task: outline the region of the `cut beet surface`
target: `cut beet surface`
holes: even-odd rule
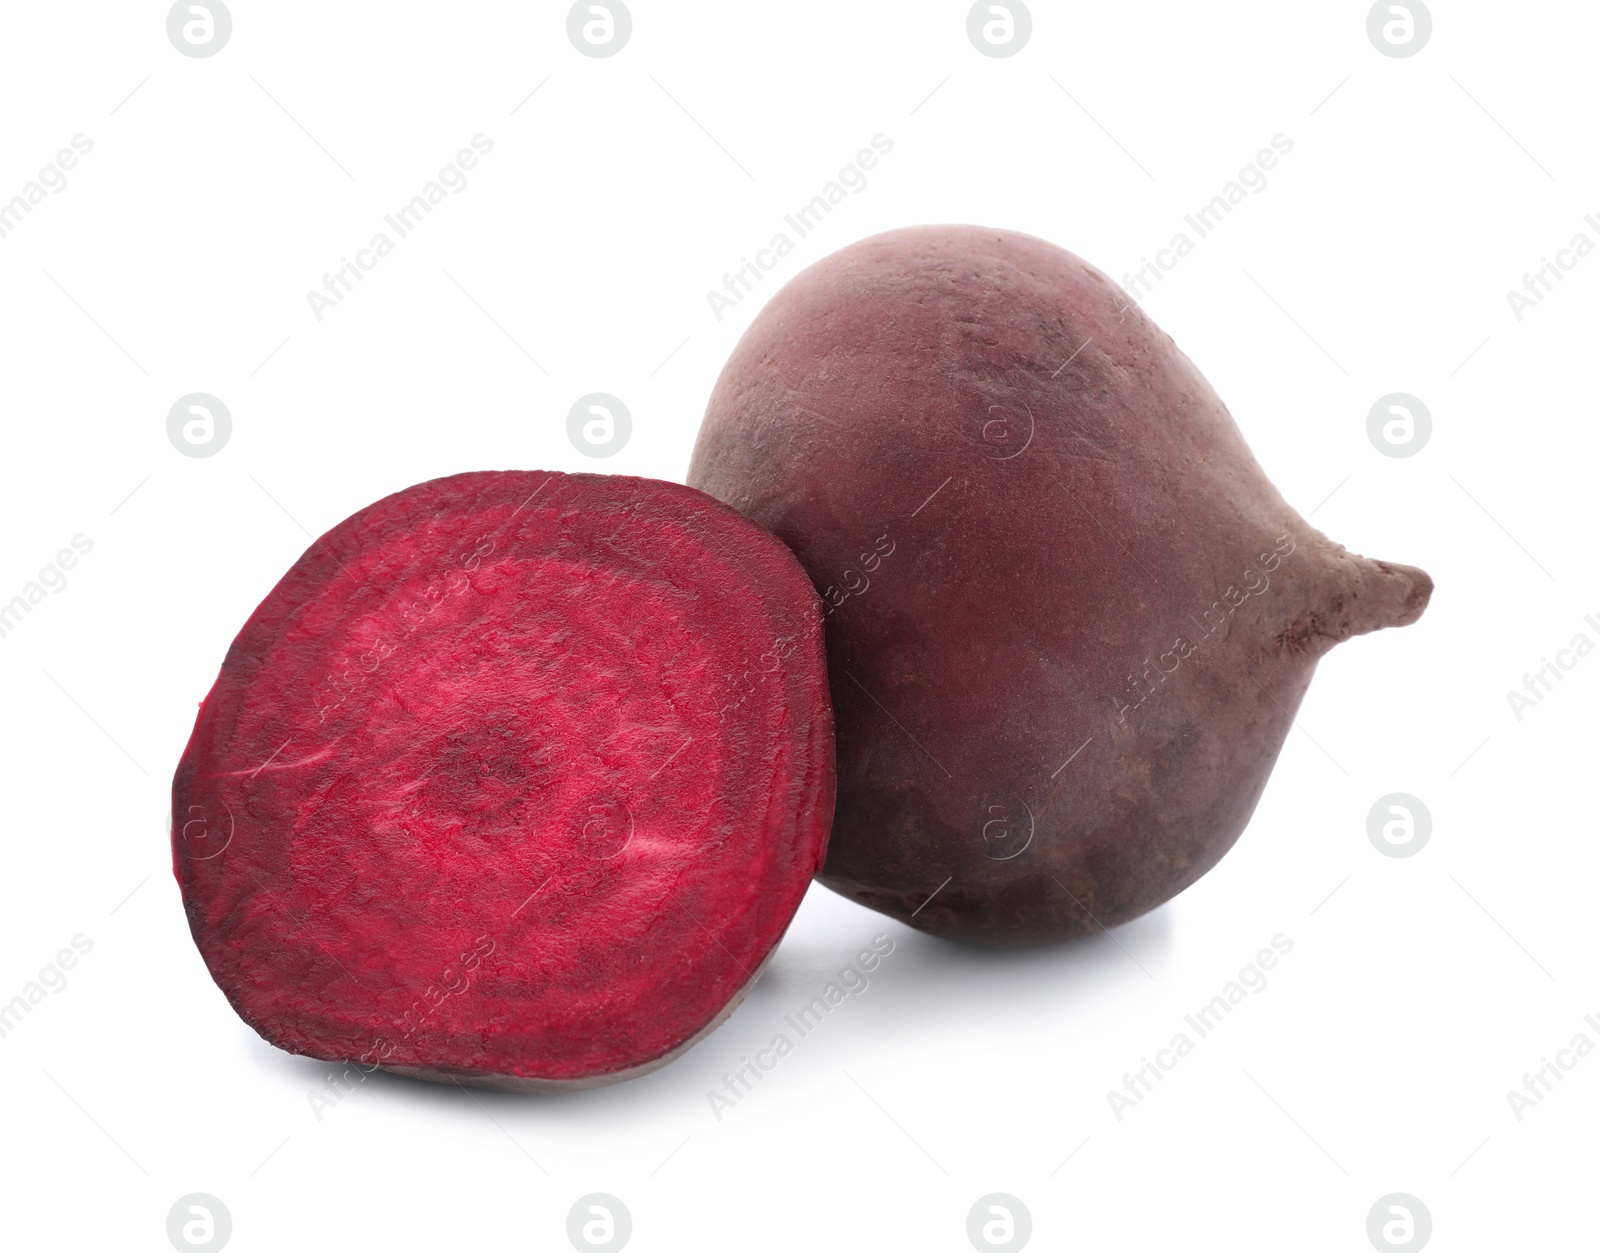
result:
[[[833,741],[817,595],[782,543],[709,496],[676,484],[616,476],[506,472],[465,474],[421,484],[365,508],[313,544],[250,618],[229,651],[173,779],[174,862],[193,936],[211,973],[238,1013],[268,1041],[291,1052],[435,1079],[517,1089],[591,1085],[628,1077],[670,1060],[730,1013],[784,932],[824,854],[834,798]]]

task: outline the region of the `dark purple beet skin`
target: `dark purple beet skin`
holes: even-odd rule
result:
[[[790,544],[822,594],[839,763],[837,812],[822,881],[844,894],[929,932],[992,946],[1026,945],[1069,938],[1131,919],[1175,895],[1216,864],[1249,820],[1319,657],[1341,639],[1418,618],[1433,586],[1421,570],[1353,556],[1300,519],[1267,481],[1222,403],[1188,359],[1108,278],[1075,256],[1031,236],[977,227],[921,227],[889,232],[852,245],[801,272],[755,318],[717,381],[693,455],[688,482],[731,504]]]
[[[517,1089],[594,1085],[640,1073],[673,1058],[731,1012],[784,932],[823,857],[834,796],[832,729],[816,593],[787,549],[726,506],[685,486],[619,476],[503,472],[459,475],[414,486],[363,509],[314,543],[259,606],[230,648],[173,779],[174,863],[193,936],[210,972],[237,1012],[268,1041],[295,1053],[429,1078]]]

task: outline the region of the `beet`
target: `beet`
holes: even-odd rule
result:
[[[1248,822],[1320,656],[1350,636],[1417,620],[1433,588],[1423,570],[1354,556],[1307,524],[1269,483],[1224,405],[1189,359],[1105,275],[1063,249],[1012,231],[953,226],[900,229],[856,243],[806,269],[777,293],[746,330],[712,392],[688,479],[788,541],[824,595],[838,734],[839,803],[822,882],[922,930],[983,945],[1014,946],[1069,939],[1129,920],[1169,899],[1218,863]]]
[[[240,1016],[271,1043],[295,1053],[435,1079],[517,1089],[603,1084],[669,1061],[732,1011],[785,930],[825,852],[834,796],[832,723],[816,593],[784,545],[725,506],[686,486],[618,476],[506,472],[464,474],[417,485],[362,510],[313,543],[250,618],[228,652],[173,779],[174,863],[193,937],[212,975]]]

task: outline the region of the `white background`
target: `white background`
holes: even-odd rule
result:
[[[1365,1250],[1368,1209],[1391,1191],[1424,1201],[1437,1249],[1592,1248],[1600,1055],[1586,1058],[1518,1122],[1505,1095],[1600,1015],[1593,702],[1600,657],[1586,658],[1519,721],[1505,696],[1600,614],[1594,571],[1595,335],[1600,258],[1590,256],[1519,322],[1505,296],[1600,213],[1591,72],[1600,14],[1592,5],[1434,3],[1432,40],[1413,58],[1381,56],[1367,38],[1365,3],[1034,4],[1032,40],[1008,59],[975,52],[962,3],[634,4],[631,42],[608,60],[580,56],[565,35],[565,4],[343,5],[235,0],[230,43],[206,60],[174,51],[161,4],[6,5],[0,47],[0,201],[17,193],[80,132],[94,150],[0,242],[0,601],[19,593],[76,533],[94,549],[0,644],[6,829],[0,1001],[15,995],[79,932],[94,949],[0,1044],[4,1228],[8,1248],[163,1250],[175,1200],[206,1191],[233,1214],[232,1249],[561,1249],[573,1201],[600,1190],[627,1204],[635,1249],[965,1249],[972,1203],[1000,1191],[1027,1205],[1036,1248]],[[1070,248],[1121,280],[1281,132],[1294,150],[1145,304],[1209,377],[1286,498],[1352,550],[1428,568],[1438,589],[1420,625],[1346,643],[1324,662],[1252,824],[1224,863],[1180,899],[1111,935],[1053,950],[990,955],[926,938],[814,887],[766,977],[728,1024],[669,1068],[623,1086],[556,1097],[474,1094],[377,1075],[317,1120],[307,1099],[326,1068],[268,1047],[233,1015],[193,949],[170,869],[166,788],[196,711],[233,633],[313,536],[377,497],[429,477],[482,468],[602,469],[681,480],[711,382],[760,303],[804,265],[877,230],[927,221],[1024,229]],[[878,931],[896,943],[874,978],[719,1122],[706,1095]],[[894,150],[751,297],[718,321],[705,296],[881,131]],[[479,132],[495,147],[448,200],[319,322],[305,296]],[[1134,1110],[1116,1119],[1106,1097],[1279,932],[1294,952]],[[591,390],[621,396],[635,420],[628,447],[597,463],[567,442],[567,407]],[[234,433],[215,457],[179,456],[164,429],[172,402],[200,390],[227,403]],[[1415,457],[1380,456],[1365,433],[1372,402],[1400,390],[1427,403],[1434,433]],[[1425,802],[1434,834],[1416,857],[1383,857],[1367,839],[1368,809],[1396,790]]]

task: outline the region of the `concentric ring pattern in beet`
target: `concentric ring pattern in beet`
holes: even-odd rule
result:
[[[293,1053],[513,1089],[608,1082],[667,1061],[730,1012],[786,928],[824,854],[834,797],[833,731],[816,593],[783,544],[721,503],[685,486],[619,476],[485,471],[426,482],[368,506],[314,543],[254,613],[231,647],[173,779],[173,858],[193,936],[214,978],[239,1014],[267,1040]]]

